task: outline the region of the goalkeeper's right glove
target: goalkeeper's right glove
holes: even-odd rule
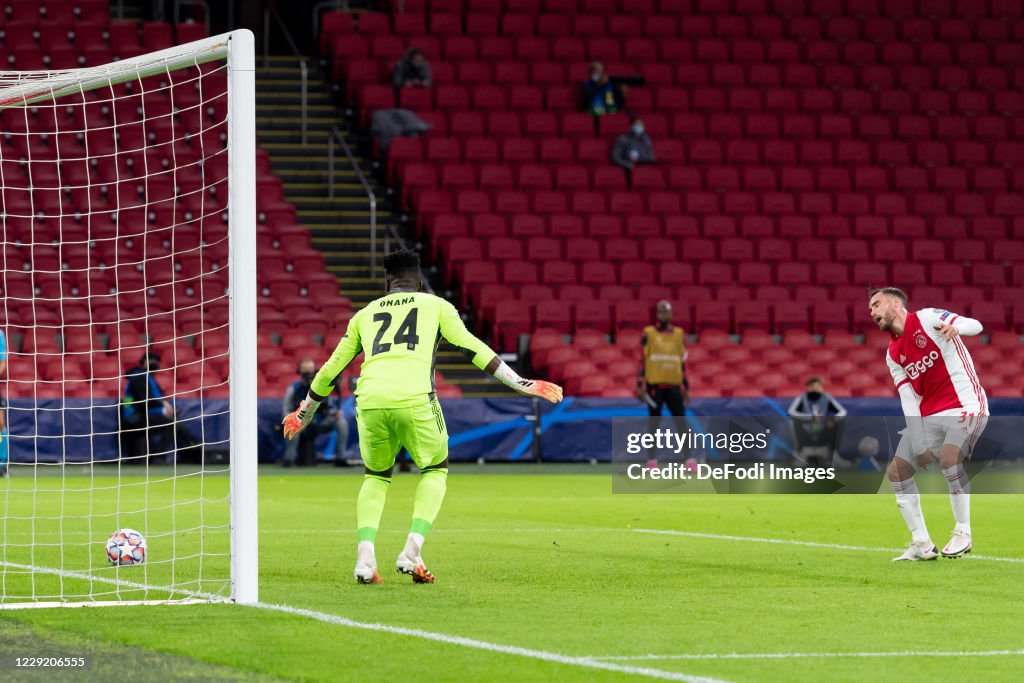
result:
[[[297,410],[285,417],[282,422],[284,435],[289,440],[293,438],[312,421],[314,415],[320,404],[320,401],[314,401],[308,394],[306,398],[301,402]]]

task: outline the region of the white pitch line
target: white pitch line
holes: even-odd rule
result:
[[[83,571],[65,570],[50,567],[31,565],[0,561],[0,567],[3,567],[81,580],[116,586],[121,588],[169,592],[173,594],[182,594],[206,599],[223,601],[226,597],[208,593],[200,592],[167,586],[155,586],[148,584],[125,580],[93,575]],[[172,599],[167,602],[178,602]],[[113,567],[110,571],[116,571]]]
[[[672,654],[661,655],[655,654],[628,656],[597,656],[589,658],[595,661],[641,661],[664,660],[746,660],[769,659],[820,658],[873,658],[896,657],[981,657],[1004,656],[1024,656],[1024,649],[1016,650],[969,651],[952,652],[910,651],[894,652],[890,651],[876,652],[774,653],[732,653]]]
[[[259,602],[248,606],[300,616],[339,626],[408,636],[465,647],[587,668],[605,670],[657,679],[680,681],[687,683],[727,683],[720,679],[692,675],[645,667],[640,667],[597,661],[584,657],[576,657],[539,650],[498,644],[474,639],[421,630],[375,623],[360,622],[333,614],[283,605]],[[188,591],[102,577],[95,577],[83,572],[7,562],[0,562],[1,566],[78,579],[95,581],[130,588],[172,591],[215,600],[224,598],[213,594]]]
[[[725,683],[719,679],[691,675],[651,668],[630,666],[601,661],[591,658],[570,656],[539,650],[498,644],[474,639],[417,629],[356,621],[332,614],[282,605],[263,603],[255,603],[255,607],[301,616],[340,626],[407,636],[470,648],[546,661],[573,666],[605,670],[657,679],[681,681],[692,683]]]
[[[642,529],[637,528],[629,530],[635,533],[668,535],[717,540],[737,541],[835,549],[856,551],[883,552],[902,552],[903,549],[849,545],[795,540],[759,537],[749,537],[674,530]],[[1014,563],[1024,563],[1024,558],[1014,558],[969,554],[966,559]]]

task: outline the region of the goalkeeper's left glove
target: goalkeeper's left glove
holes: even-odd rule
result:
[[[553,403],[559,403],[563,398],[563,390],[559,385],[541,380],[531,380],[522,378],[503,361],[494,372],[494,376],[507,386],[521,394],[543,398]]]
[[[293,438],[312,421],[314,415],[320,404],[320,401],[315,401],[308,394],[306,398],[301,402],[297,410],[285,417],[282,422],[284,435],[289,440]]]

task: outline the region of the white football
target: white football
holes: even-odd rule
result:
[[[145,562],[147,549],[145,538],[137,531],[126,528],[114,532],[108,539],[106,546],[106,556],[109,563],[113,565],[137,565]]]

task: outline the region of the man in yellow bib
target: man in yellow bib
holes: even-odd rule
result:
[[[672,308],[670,302],[662,300],[656,306],[657,323],[644,328],[641,342],[643,349],[643,365],[638,375],[637,390],[638,396],[648,405],[651,416],[660,416],[663,404],[667,406],[672,416],[684,416],[690,397],[688,379],[686,375],[685,364],[687,354],[685,346],[685,333],[683,329],[672,324]]]
[[[521,395],[541,397],[555,404],[563,399],[562,387],[542,380],[523,379],[490,348],[468,331],[452,303],[423,291],[418,253],[401,249],[384,257],[386,294],[355,313],[330,359],[319,369],[298,409],[284,418],[284,437],[292,439],[311,422],[319,405],[330,393],[335,380],[361,351],[365,355],[355,392],[360,454],[365,466],[364,482],[357,498],[358,545],[355,578],[360,583],[383,583],[377,568],[374,544],[397,453],[404,446],[421,472],[415,496],[411,529],[405,547],[396,560],[396,571],[410,575],[415,583],[434,583],[435,579],[422,562],[421,547],[439,511],[445,493],[448,470],[448,432],[434,386],[435,353],[441,337],[458,348],[478,367]]]

